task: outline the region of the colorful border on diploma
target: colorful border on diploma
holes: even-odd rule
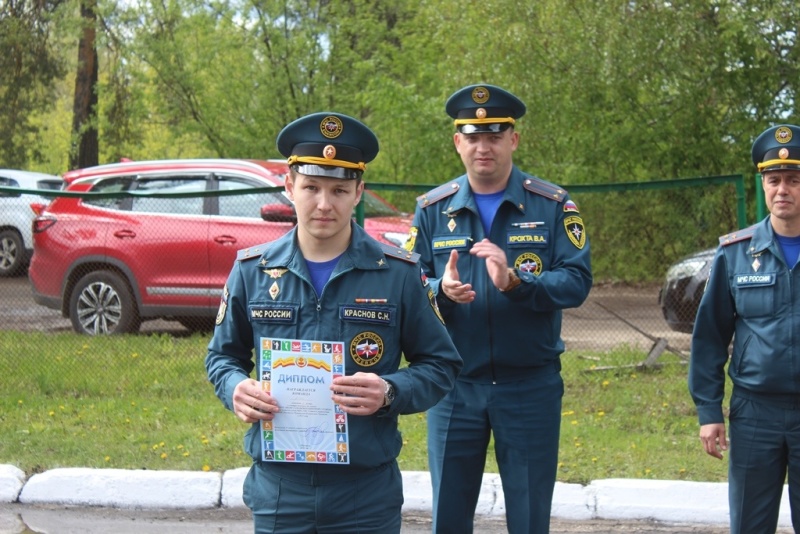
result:
[[[323,341],[262,337],[259,364],[260,380],[263,391],[272,391],[272,372],[275,366],[293,365],[296,359],[302,360],[303,364],[321,368],[330,367],[331,378],[345,375],[344,343],[339,341]],[[350,464],[347,414],[335,403],[333,413],[336,442],[335,450],[296,450],[276,449],[273,421],[261,421],[262,461],[326,464]]]

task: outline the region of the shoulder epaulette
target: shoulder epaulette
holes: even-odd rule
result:
[[[451,181],[440,186],[417,197],[417,202],[420,207],[425,207],[451,195],[457,192],[460,187],[458,183],[454,181]]]
[[[739,230],[730,233],[722,236],[719,239],[720,245],[724,246],[728,245],[751,238],[754,234],[755,230],[758,225],[752,225],[752,226]]]
[[[567,193],[564,189],[554,184],[545,181],[536,177],[527,177],[523,183],[524,188],[529,191],[559,202],[563,200]]]
[[[408,251],[401,247],[380,243],[382,250],[386,256],[402,260],[413,264],[418,263],[420,256],[418,253]]]
[[[257,245],[243,249],[237,251],[237,261],[245,261],[262,256],[266,250],[269,243],[265,243],[263,244]]]

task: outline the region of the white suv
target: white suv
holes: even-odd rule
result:
[[[11,192],[5,189],[0,189],[0,277],[8,277],[23,274],[32,254],[33,249],[32,232],[32,221],[36,214],[30,204],[37,204],[42,207],[47,205],[51,199],[35,194]],[[26,190],[61,190],[63,182],[60,177],[43,173],[15,170],[0,169],[0,188],[18,188]]]

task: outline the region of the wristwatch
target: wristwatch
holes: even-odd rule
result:
[[[395,398],[395,391],[393,386],[389,381],[384,380],[384,401],[382,407],[387,407],[392,403]]]
[[[521,284],[521,280],[518,276],[515,269],[509,267],[508,269],[509,279],[509,283],[503,288],[499,290],[502,292],[507,292],[515,288]]]

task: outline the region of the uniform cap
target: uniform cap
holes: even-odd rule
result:
[[[759,172],[784,169],[800,169],[800,127],[792,125],[779,125],[767,129],[758,136],[752,146],[752,159]]]
[[[502,131],[514,125],[516,120],[526,114],[526,106],[521,100],[511,93],[499,87],[486,84],[465,86],[451,95],[446,102],[445,109],[448,115],[454,119],[454,123],[459,132],[466,134],[496,132]]]
[[[278,150],[282,155],[288,158],[287,163],[301,174],[346,179],[358,179],[366,168],[366,164],[375,158],[379,150],[378,140],[374,133],[363,123],[349,116],[333,112],[319,112],[302,117],[285,126],[278,135],[276,142]]]

